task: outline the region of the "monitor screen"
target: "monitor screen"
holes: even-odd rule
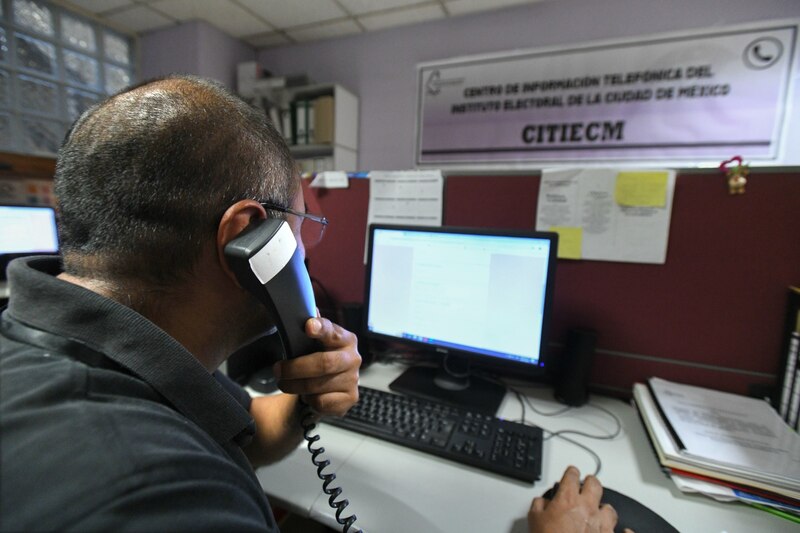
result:
[[[557,236],[553,233],[507,230],[373,225],[370,232],[365,302],[366,332],[371,337],[425,347],[442,354],[466,357],[474,364],[495,369],[507,368],[532,374],[543,374],[548,363],[545,354],[546,334],[553,289]]]
[[[0,205],[0,279],[4,279],[6,266],[11,259],[28,255],[45,254],[58,254],[59,248],[55,211],[52,207],[42,206]]]

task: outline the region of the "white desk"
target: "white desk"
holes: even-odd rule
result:
[[[318,429],[327,459],[333,463],[327,468],[337,473],[335,484],[343,488],[343,495],[351,502],[346,510],[358,516],[358,526],[371,533],[409,533],[526,532],[526,514],[533,497],[541,494],[559,480],[565,468],[572,463],[584,474],[594,472],[595,462],[587,452],[559,438],[548,439],[544,442],[542,479],[533,486],[322,423]],[[595,440],[573,435],[568,437],[589,446],[602,458],[602,469],[598,477],[602,483],[647,505],[684,533],[698,532],[707,533],[798,532],[798,524],[737,503],[719,503],[703,496],[681,494],[661,471],[637,414],[631,406],[617,399],[593,396],[589,402],[608,408],[620,418],[623,428],[621,434],[611,441]],[[258,477],[270,499],[303,516],[307,516],[339,530],[304,444],[280,463],[257,470]],[[588,405],[555,417],[543,417],[526,408],[526,419],[548,430],[575,429],[594,434],[609,434],[616,426],[607,414]],[[404,367],[376,364],[361,373],[361,385],[388,390],[388,385]],[[550,388],[523,388],[539,411],[552,412],[564,407],[553,400]],[[520,417],[520,404],[514,395],[508,393],[497,415],[514,421]]]

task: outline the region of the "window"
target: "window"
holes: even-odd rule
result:
[[[116,92],[134,81],[133,38],[43,0],[0,0],[0,151],[6,151],[49,156],[55,155],[69,126],[86,109],[109,94]]]

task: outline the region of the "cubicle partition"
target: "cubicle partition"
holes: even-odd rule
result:
[[[599,332],[591,383],[594,388],[629,394],[632,384],[653,376],[745,394],[753,392],[753,387],[774,385],[778,378],[787,286],[800,284],[800,173],[796,170],[753,170],[744,195],[729,195],[726,178],[718,171],[680,171],[676,182],[666,264],[660,265],[580,260],[558,260],[550,349],[559,353],[569,328],[586,326]],[[348,189],[305,189],[309,209],[320,208],[332,221],[324,241],[308,254],[311,274],[326,294],[319,299],[336,306],[364,300],[364,248],[369,196],[369,179],[353,179]],[[447,175],[445,186],[443,223],[447,225],[514,228],[534,228],[540,175],[486,175]]]

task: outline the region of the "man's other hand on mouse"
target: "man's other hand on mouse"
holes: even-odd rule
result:
[[[600,505],[603,490],[601,483],[591,474],[581,483],[579,470],[571,465],[566,470],[559,484],[559,488],[551,500],[541,497],[534,498],[528,513],[529,533],[613,533],[617,520],[617,513],[609,504]]]

